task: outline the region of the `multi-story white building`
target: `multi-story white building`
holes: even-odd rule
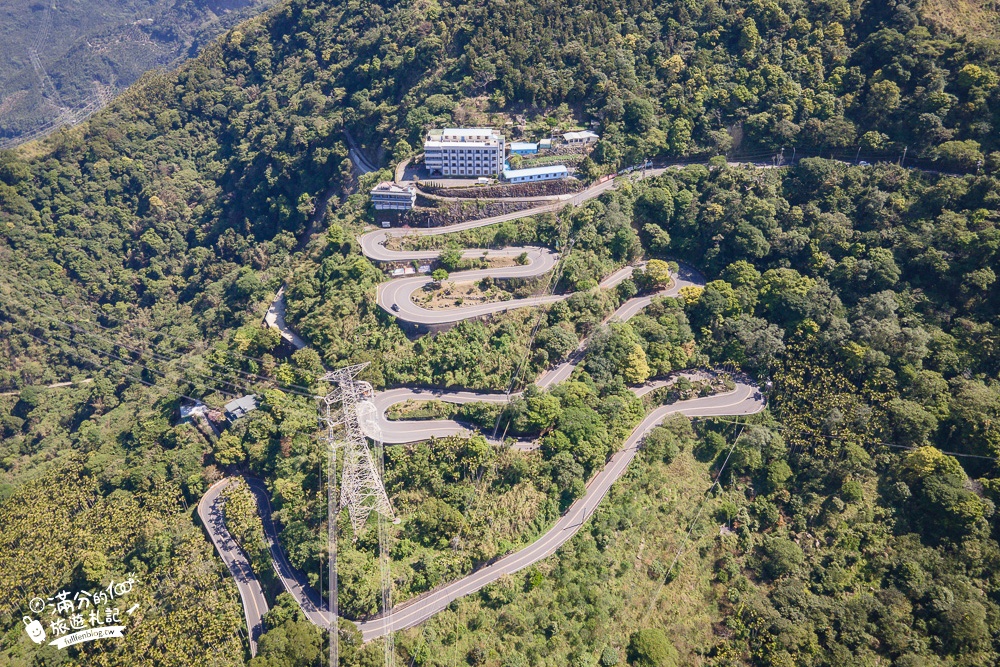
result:
[[[382,182],[370,191],[372,202],[377,210],[409,210],[413,208],[416,198],[416,191],[412,186],[404,187],[391,182]]]
[[[465,177],[498,176],[503,172],[505,156],[505,137],[491,128],[447,128],[429,131],[424,143],[424,161],[428,172],[435,175]]]

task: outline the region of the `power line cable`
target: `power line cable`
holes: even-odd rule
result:
[[[114,341],[50,315],[39,310],[33,309],[41,316],[64,326],[75,332],[91,336],[117,347],[127,349],[139,355],[149,354],[153,359],[162,363],[170,363],[175,362],[186,363],[190,366],[184,370],[195,373],[204,378],[211,378],[245,392],[247,386],[215,377],[213,374],[193,367],[193,362],[179,357],[170,357],[151,351],[142,350],[128,345],[122,342]],[[239,380],[245,383],[253,383],[253,380],[272,382],[284,392],[311,398],[316,396],[311,393],[303,393],[289,388],[274,378],[230,369],[222,365],[203,360],[210,365],[222,369],[221,375]],[[25,305],[14,300],[16,304],[22,308],[27,309]],[[149,343],[152,347],[156,344],[149,341],[142,341]],[[106,331],[111,329],[102,326]]]
[[[123,344],[107,340],[80,328],[42,314],[46,318],[58,322],[72,331],[80,335],[90,335],[115,347],[122,348],[141,357],[148,354],[152,356],[154,361],[159,361],[163,363],[169,363],[172,359],[149,352],[137,350]],[[82,343],[86,347],[100,354],[105,354],[123,362],[133,364],[148,371],[169,379],[166,374],[151,367],[138,363],[138,360],[124,359],[116,355],[101,350],[95,347]],[[207,385],[200,385],[182,376],[184,380],[195,386],[200,386],[233,396],[238,394]],[[222,380],[216,380],[242,392],[248,390],[245,386]],[[81,342],[57,334],[53,334],[60,338],[74,344],[81,344]],[[212,377],[203,373],[197,373],[203,377]],[[37,323],[31,322],[32,325],[41,328]],[[21,304],[16,304],[22,308],[25,307]]]
[[[796,431],[800,433],[814,437],[825,438],[831,440],[845,440],[842,437],[833,435],[816,432],[815,430],[802,427],[794,427],[781,424],[769,424],[766,428],[788,431]],[[863,438],[872,444],[913,451],[920,448],[888,442],[877,438]],[[1000,458],[981,455],[963,453],[939,449],[942,453],[958,457],[973,458],[994,461],[1000,461]],[[716,419],[716,421],[733,424],[740,423],[735,421],[720,419]]]
[[[534,325],[531,332],[526,350],[518,366],[516,366],[505,393],[507,400],[505,408],[498,415],[491,438],[492,437],[495,441],[500,422],[510,403],[510,396],[520,379],[535,341],[543,317],[546,313],[544,309],[540,309]],[[558,282],[557,277],[561,266],[575,244],[575,237],[569,239],[567,246],[553,270],[545,291],[553,294]],[[513,417],[509,415],[501,439],[505,438]]]
[[[185,337],[158,329],[154,329],[137,324],[130,320],[127,324],[133,328],[148,332],[153,335],[171,339],[190,345],[196,345],[205,341]],[[209,347],[204,352],[220,352],[249,361],[265,364],[266,360],[230,350],[220,350]],[[36,293],[60,299],[60,296],[29,285],[24,285]],[[88,310],[96,316],[99,312],[83,304],[73,302],[72,307]],[[95,319],[93,323],[107,331],[118,331],[119,327],[107,327]],[[283,383],[287,386],[310,391],[310,387],[288,383]],[[245,371],[238,372],[249,375],[256,375]],[[206,360],[206,362],[217,366],[220,365]],[[270,376],[256,376],[260,377],[267,377],[271,380]]]
[[[137,376],[127,373],[122,373],[123,376],[133,379],[149,387],[158,389],[182,398],[195,402],[204,402],[200,400],[182,393],[171,390],[149,382]],[[98,367],[110,372],[112,370],[106,365],[97,363],[72,350],[68,351],[59,348],[60,352],[74,355],[84,362]],[[56,344],[11,324],[12,327],[21,333],[28,336],[45,345],[56,347]]]
[[[132,359],[125,359],[115,354],[50,331],[48,333],[71,344],[84,347],[100,355],[110,357],[116,360],[142,369],[151,373],[176,382],[184,382],[194,387],[204,390],[208,393],[219,393],[233,398],[238,395],[213,385],[196,382],[182,375],[175,377],[168,376],[165,372],[152,368]],[[102,368],[107,368],[107,366],[74,352],[73,354],[87,363]],[[32,334],[22,329],[11,322],[12,327],[42,342],[47,342]],[[170,392],[194,402],[204,402],[199,399],[175,392]],[[157,386],[136,376],[124,374],[150,386]],[[55,347],[55,344],[50,341],[47,343]],[[65,353],[68,351],[58,348],[61,352]],[[245,391],[245,388],[240,387],[241,391]],[[29,324],[37,326],[34,322]]]
[[[142,326],[132,321],[126,323],[133,328],[148,332],[155,336],[171,339],[193,346],[204,341],[187,338],[160,330]],[[201,353],[220,352],[229,355],[266,365],[267,361],[261,358],[242,354],[231,350],[220,350],[209,347]],[[25,282],[23,286],[39,294],[61,300],[62,296],[35,287]],[[264,380],[277,383],[276,379],[270,376],[264,376],[236,369],[234,372]],[[72,307],[82,310],[86,310],[95,316],[101,314],[92,307],[73,301]],[[117,327],[108,327],[100,323],[95,317],[93,324],[109,332],[116,332],[121,329]],[[293,383],[280,383],[281,385],[311,392],[311,388]],[[229,370],[233,370],[220,364],[204,359],[205,363]],[[152,344],[157,344],[153,341],[148,341]],[[64,309],[69,310],[64,305]]]
[[[643,618],[642,625],[646,623],[658,599],[660,593],[670,577],[671,573],[676,565],[699,520],[709,495],[718,484],[738,441],[743,433],[743,424],[739,423],[741,427],[734,440],[723,463],[710,487],[704,494],[696,514],[690,525],[689,529],[677,550],[667,571],[661,579],[659,584],[651,599]]]

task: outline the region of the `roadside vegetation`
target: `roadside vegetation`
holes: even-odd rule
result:
[[[712,485],[712,467],[694,456],[734,435],[732,427],[702,430],[700,438],[684,418],[674,419],[654,431],[643,454],[589,521],[588,527],[561,549],[559,555],[487,586],[479,594],[462,599],[422,627],[404,632],[397,642],[422,665],[480,664],[529,665],[621,664],[682,665],[709,664],[705,652],[716,640],[714,631],[731,605],[715,573],[714,562],[737,551],[738,535],[729,527],[739,525],[739,519],[728,519],[735,495],[729,492],[705,499],[705,491]],[[632,630],[645,625],[663,633],[650,636]],[[672,661],[642,662],[647,657],[658,661],[661,654],[673,657]],[[679,552],[685,557],[676,563],[672,560]],[[669,576],[670,586],[661,584]]]
[[[31,593],[139,572],[150,610],[121,643],[81,646],[72,659],[85,665],[198,665],[209,645],[219,665],[248,663],[236,588],[193,517],[193,505],[223,475],[247,470],[266,479],[289,558],[319,587],[325,563],[325,451],[316,438],[315,395],[323,368],[372,361],[365,378],[375,384],[505,390],[524,359],[523,386],[589,338],[589,355],[571,381],[517,403],[501,419],[511,433],[540,436],[544,447],[528,455],[484,447],[479,439],[388,449],[387,474],[394,499],[407,513],[394,538],[398,598],[412,596],[532,537],[571,500],[645,410],[626,387],[682,369],[734,362],[769,388],[770,411],[753,426],[673,423],[657,436],[584,530],[552,559],[464,601],[399,639],[400,657],[421,665],[810,665],[979,666],[999,662],[1000,395],[998,177],[998,51],[986,35],[955,35],[923,19],[914,3],[773,2],[557,3],[356,5],[316,0],[285,0],[272,12],[233,31],[176,72],[151,77],[86,124],[20,152],[0,152],[0,391],[22,391],[0,399],[0,661],[18,665],[62,659],[36,650],[23,631],[23,607]],[[526,113],[531,122],[557,108],[556,126],[597,121],[602,139],[580,167],[598,176],[641,161],[751,152],[891,156],[891,162],[861,167],[813,157],[783,169],[730,168],[721,157],[620,188],[580,208],[431,241],[458,248],[536,242],[567,251],[555,288],[573,296],[546,309],[524,309],[413,340],[373,300],[382,273],[361,255],[355,236],[366,219],[368,179],[353,176],[342,137],[345,126],[383,163],[412,154],[424,129]],[[612,290],[598,289],[599,280],[639,257],[686,262],[706,273],[708,286],[658,301],[627,323],[601,325],[623,300],[661,284],[663,265],[652,265]],[[313,664],[322,635],[280,600],[255,665]],[[262,407],[216,437],[179,422],[176,409],[189,396],[215,407],[244,392],[260,395]],[[373,612],[375,551],[370,531],[342,551],[344,609]],[[259,322],[275,290],[287,280],[288,319],[311,344],[290,356]],[[345,664],[367,665],[379,658],[346,630]],[[466,416],[487,425],[499,415],[471,405]],[[41,386],[86,377],[93,383],[50,390]]]

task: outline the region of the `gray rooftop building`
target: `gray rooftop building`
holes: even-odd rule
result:
[[[232,422],[257,409],[258,405],[256,395],[246,395],[229,402],[225,404],[224,408],[227,419]]]

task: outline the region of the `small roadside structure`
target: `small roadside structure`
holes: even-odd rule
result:
[[[505,180],[510,183],[521,183],[563,179],[569,176],[567,167],[563,165],[553,165],[547,166],[513,170],[510,169],[504,170],[503,175]]]
[[[181,423],[191,423],[198,415],[206,415],[210,408],[204,403],[200,401],[189,402],[185,400],[179,407],[179,414]]]
[[[216,422],[221,422],[223,414],[200,401],[196,400],[192,402],[184,401],[179,407],[179,413],[180,419],[178,423],[192,425],[211,441],[220,435]]]
[[[416,198],[416,189],[412,186],[402,186],[386,181],[380,183],[370,191],[372,201],[376,210],[411,210],[415,204]]]
[[[258,408],[257,397],[254,395],[246,395],[229,402],[224,405],[224,409],[226,417],[230,422],[233,422]]]
[[[566,132],[563,136],[563,140],[569,145],[574,146],[583,146],[595,143],[599,140],[599,135],[586,129],[585,131]]]
[[[538,143],[522,142],[512,142],[510,145],[511,154],[522,155],[530,155],[538,153]]]
[[[538,150],[552,150],[552,138],[547,138],[545,139],[541,139],[538,143]]]

